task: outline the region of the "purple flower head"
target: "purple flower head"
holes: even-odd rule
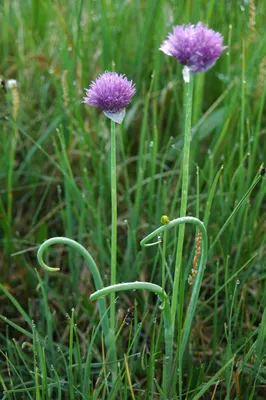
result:
[[[106,116],[111,119],[121,124],[125,115],[125,108],[130,102],[132,97],[136,91],[133,82],[128,80],[124,75],[120,75],[115,72],[110,72],[106,71],[106,72],[102,74],[94,81],[90,85],[89,89],[85,89],[86,93],[86,97],[84,97],[84,103],[101,108]]]
[[[227,48],[223,44],[223,38],[220,33],[207,28],[203,23],[200,22],[196,25],[181,25],[173,27],[173,33],[169,33],[167,38],[161,45],[160,50],[166,54],[175,57],[178,61],[180,63],[188,67],[189,71],[192,73],[204,72],[213,66],[222,53]]]

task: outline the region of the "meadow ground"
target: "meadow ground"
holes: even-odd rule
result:
[[[0,47],[2,86],[0,93],[0,269],[0,391],[2,399],[250,399],[266,399],[266,349],[265,180],[262,171],[266,150],[265,140],[266,44],[265,26],[266,6],[265,1],[245,0],[226,1],[148,0],[46,0],[3,0],[0,4]],[[90,269],[81,254],[61,243],[45,252],[44,258],[50,266],[61,268],[56,272],[46,272],[37,263],[37,249],[46,239],[61,235],[76,240],[88,250],[98,266],[105,286],[110,284],[112,214],[110,166],[111,148],[110,121],[97,109],[83,104],[84,88],[101,73],[107,70],[122,73],[135,82],[137,92],[129,106],[123,124],[116,127],[117,151],[117,283],[139,281],[163,285],[171,303],[176,269],[177,228],[163,232],[156,246],[140,247],[140,240],[161,225],[161,215],[167,215],[171,221],[180,215],[184,134],[185,96],[181,65],[158,50],[173,25],[202,22],[221,33],[228,47],[212,69],[195,75],[193,102],[187,214],[204,222],[209,242],[206,266],[202,282],[197,276],[189,284],[194,255],[203,251],[196,228],[187,223],[176,300],[177,304],[171,365],[165,354],[165,323],[166,305],[154,294],[146,290],[117,291],[115,304],[106,296],[107,308],[100,320],[96,302],[89,298],[95,289]],[[115,334],[108,348],[103,330],[109,323],[109,308],[115,312]],[[10,79],[16,79],[17,87],[4,89]],[[199,299],[195,294],[198,281]],[[186,325],[191,314],[191,325]]]

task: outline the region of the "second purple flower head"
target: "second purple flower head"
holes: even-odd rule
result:
[[[222,53],[227,48],[223,44],[223,38],[220,33],[207,28],[203,23],[199,22],[196,26],[191,24],[187,25],[181,25],[173,27],[173,33],[169,33],[167,38],[161,45],[160,50],[166,54],[175,57],[178,61],[180,63],[187,67],[191,73],[204,72],[213,66]]]
[[[84,98],[84,103],[101,108],[106,116],[112,120],[118,123],[122,123],[125,115],[125,107],[130,103],[131,99],[136,92],[133,82],[128,80],[124,75],[120,75],[115,72],[110,72],[106,71],[106,72],[102,74],[94,81],[90,85],[89,89],[85,89],[86,95]]]

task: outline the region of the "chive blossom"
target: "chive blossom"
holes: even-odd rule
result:
[[[122,123],[125,115],[125,108],[130,102],[136,91],[135,87],[132,81],[129,81],[124,75],[113,72],[106,71],[106,72],[100,75],[96,80],[92,82],[89,88],[85,89],[86,95],[84,98],[84,103],[100,108],[108,118],[118,123]]]
[[[227,46],[223,46],[223,37],[220,33],[207,28],[201,21],[195,25],[192,24],[175,26],[173,29],[173,33],[169,33],[167,39],[164,41],[159,49],[169,56],[173,56],[181,64],[188,68],[189,72],[193,74],[206,71],[212,67],[220,56]]]

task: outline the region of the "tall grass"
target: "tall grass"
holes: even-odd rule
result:
[[[265,156],[265,50],[264,19],[266,8],[263,2],[189,1],[154,0],[140,1],[18,1],[3,0],[0,6],[1,37],[0,41],[1,75],[6,79],[16,79],[18,83],[19,109],[14,119],[14,99],[11,92],[0,91],[1,138],[0,199],[0,280],[0,383],[3,399],[86,399],[169,398],[164,382],[169,372],[172,383],[172,399],[264,399],[266,390],[265,350],[266,308],[265,281],[265,177],[259,175]],[[203,220],[208,233],[209,253],[187,345],[184,349],[180,374],[180,340],[190,302],[191,288],[188,281],[193,266],[195,232],[190,226],[186,227],[177,304],[178,312],[172,370],[163,369],[165,348],[163,314],[158,297],[146,291],[119,292],[116,298],[116,316],[117,381],[110,380],[111,365],[102,330],[110,305],[108,296],[106,311],[99,316],[94,303],[88,298],[96,290],[90,272],[81,256],[63,246],[55,246],[46,253],[47,264],[61,269],[53,274],[39,269],[36,254],[40,244],[52,236],[66,236],[81,243],[89,251],[99,268],[105,286],[110,285],[111,225],[110,171],[111,139],[108,120],[94,108],[85,107],[81,102],[84,86],[106,69],[125,74],[136,83],[137,93],[128,109],[125,121],[117,130],[117,199],[118,205],[117,282],[146,281],[163,286],[168,295],[172,295],[177,241],[177,231],[165,231],[157,246],[142,248],[139,241],[161,225],[161,215],[168,215],[171,221],[180,215],[181,193],[181,168],[184,120],[182,67],[157,50],[173,24],[196,22],[200,20],[224,35],[228,50],[209,72],[195,75],[187,214]]]

